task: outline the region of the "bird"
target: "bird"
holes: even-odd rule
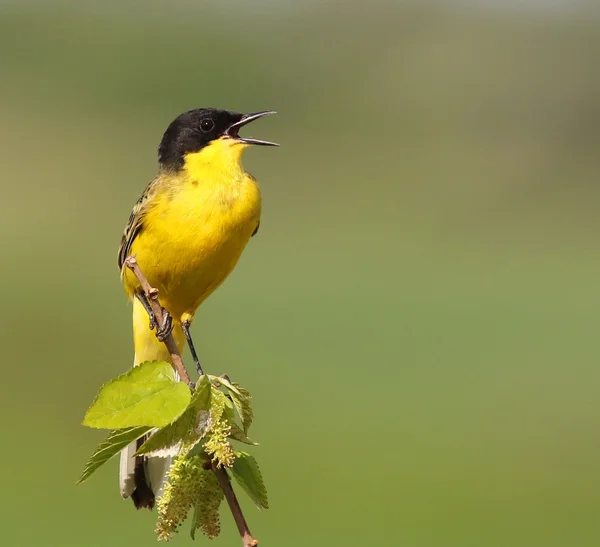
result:
[[[269,110],[245,114],[217,108],[198,108],[183,113],[173,120],[164,133],[158,149],[158,173],[148,185],[134,206],[122,236],[118,254],[118,263],[125,291],[133,303],[134,366],[153,360],[170,361],[170,355],[162,341],[172,333],[180,352],[187,342],[199,374],[203,373],[190,333],[190,326],[198,306],[231,274],[250,238],[258,232],[261,214],[261,194],[257,180],[242,167],[242,154],[250,145],[279,146],[274,142],[239,136],[239,130],[248,123],[276,112]],[[121,452],[119,480],[121,497],[132,499],[136,508],[153,508],[156,499],[161,495],[165,477],[171,462],[169,458],[133,456],[148,436],[133,442]],[[165,313],[161,325],[157,323],[138,280],[124,263],[129,256],[133,256],[152,287],[156,288]]]

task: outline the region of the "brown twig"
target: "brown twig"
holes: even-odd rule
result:
[[[158,300],[158,289],[151,286],[141,270],[134,256],[128,256],[124,263],[138,279],[154,315],[156,323],[160,325],[163,321],[164,310]],[[185,367],[173,336],[171,334],[163,340],[170,354],[172,364],[179,375],[182,381],[189,385],[191,384],[191,379]]]
[[[243,513],[231,484],[230,478],[225,469],[216,467],[213,463],[212,469],[216,476],[222,489],[237,527],[244,547],[258,547],[259,542],[252,536]],[[158,289],[151,286],[141,270],[134,256],[130,256],[124,262],[138,280],[147,298],[157,323],[162,324],[164,310],[158,301]],[[190,385],[191,381],[183,362],[172,333],[165,338],[164,342],[170,354],[173,366],[183,381]]]
[[[252,537],[246,521],[234,491],[231,484],[230,478],[225,469],[217,467],[213,462],[212,469],[216,476],[224,493],[226,499],[230,508],[238,529],[240,536],[245,547],[258,547],[258,541]]]

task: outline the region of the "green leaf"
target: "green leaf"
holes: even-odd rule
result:
[[[268,504],[267,493],[259,467],[254,457],[247,453],[235,451],[236,458],[231,469],[234,477],[238,483],[246,492],[255,503],[259,509],[268,509]]]
[[[196,413],[191,409],[184,412],[185,413],[173,423],[159,429],[147,439],[137,451],[134,455],[152,455],[161,457],[174,456],[179,452],[180,447],[180,443],[187,435],[190,429],[192,428]]]
[[[243,443],[256,446],[260,444],[247,437],[241,428],[239,428],[237,424],[232,422],[230,425],[230,429],[229,438],[230,438]]]
[[[225,406],[223,413],[222,419],[225,419],[229,423],[233,424],[235,420],[235,409],[234,405],[232,401],[228,396],[224,394]]]
[[[182,414],[190,403],[191,395],[189,388],[185,383],[177,381],[171,365],[163,361],[144,362],[124,374],[110,381],[103,386],[85,416],[83,425],[96,428],[118,429],[137,426],[162,427],[172,422]]]
[[[209,376],[209,377],[212,382],[215,382],[220,384],[230,391],[238,395],[238,396],[242,396],[238,388],[233,384],[226,379],[222,377],[216,376],[211,376],[213,375]]]
[[[187,409],[176,421],[156,431],[137,451],[135,455],[150,454],[161,456],[175,456],[179,451],[178,443],[191,436],[195,436],[198,440],[204,433],[202,424],[208,424],[211,386],[206,376],[202,376],[198,382]]]
[[[244,433],[247,434],[253,420],[253,413],[250,401],[251,396],[249,391],[237,385],[235,386],[238,392],[238,393],[231,391],[230,394],[231,399],[241,419]]]
[[[198,409],[208,409],[210,405],[211,384],[208,375],[202,375],[197,382],[195,390],[190,403],[190,406],[194,405],[193,406]]]
[[[96,470],[128,445],[143,435],[151,428],[147,426],[141,426],[124,429],[114,430],[96,449],[88,461],[82,474],[76,484],[79,484],[87,480]]]

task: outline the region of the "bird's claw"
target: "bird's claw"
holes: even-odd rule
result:
[[[157,325],[155,316],[153,312],[149,312],[149,328],[150,330],[154,330],[155,329]]]
[[[173,329],[173,321],[171,315],[167,311],[163,309],[163,317],[161,325],[156,329],[156,336],[159,341],[162,342],[172,333]]]

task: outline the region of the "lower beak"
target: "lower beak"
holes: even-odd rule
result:
[[[277,113],[275,111],[271,110],[248,114],[244,114],[240,120],[228,128],[227,133],[228,136],[235,139],[240,142],[247,144],[261,145],[266,146],[279,146],[278,144],[273,142],[251,138],[240,137],[238,132],[240,128],[251,122],[264,116]]]

